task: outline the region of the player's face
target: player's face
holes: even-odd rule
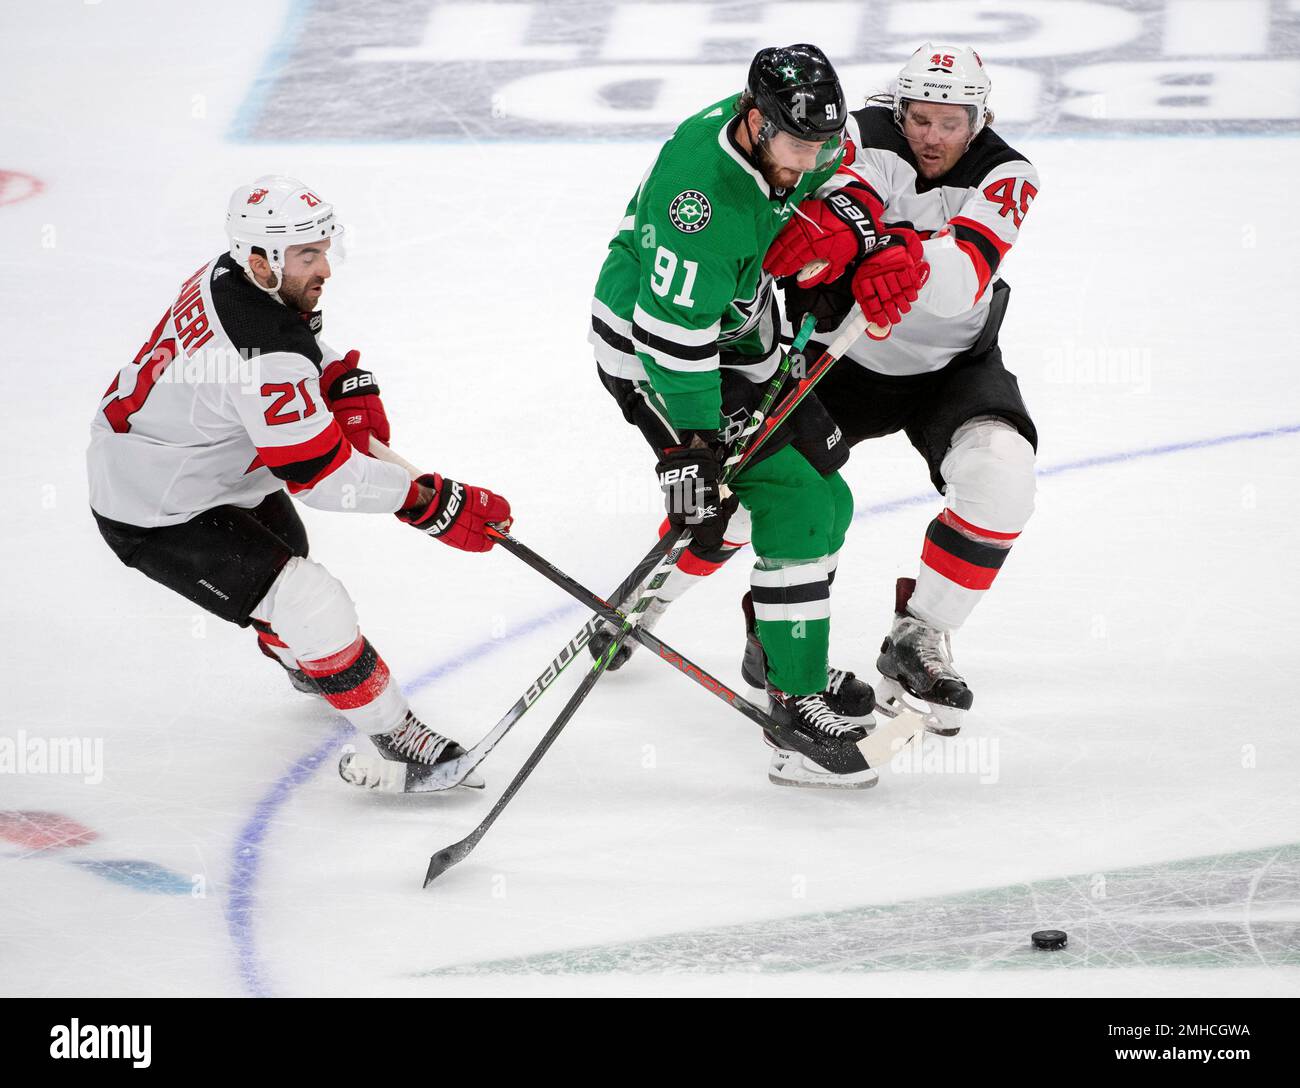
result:
[[[760,139],[764,118],[758,110],[751,110],[748,119],[751,146],[758,147],[758,158],[764,178],[772,188],[789,189],[798,184],[803,174],[817,168],[824,147],[824,143],[801,140],[779,130],[767,139]]]
[[[908,102],[904,105],[903,132],[917,160],[922,176],[928,179],[940,177],[951,169],[965,151],[971,138],[970,114],[963,105]]]
[[[330,238],[321,241],[292,246],[286,250],[279,293],[285,302],[304,312],[316,310],[322,294],[324,284],[331,274],[329,259]]]

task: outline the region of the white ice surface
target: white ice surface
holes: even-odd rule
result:
[[[89,418],[114,371],[137,350],[182,279],[223,247],[223,204],[233,186],[268,170],[301,175],[333,200],[351,229],[351,257],[326,288],[326,338],[359,349],[381,379],[398,449],[411,459],[509,495],[519,537],[594,588],[607,591],[646,547],[659,518],[646,450],[598,385],[584,336],[589,292],[609,234],[654,150],[651,144],[238,145],[224,135],[277,28],[278,4],[241,0],[224,19],[197,24],[166,3],[7,7],[0,59],[12,106],[0,117],[0,167],[41,177],[44,193],[0,209],[0,337],[8,382],[0,397],[3,734],[103,738],[104,782],[36,774],[0,776],[0,809],[62,813],[97,832],[95,843],[37,854],[0,842],[0,994],[686,993],[1300,993],[1298,959],[1250,947],[1251,894],[1278,875],[1268,870],[1217,900],[1228,961],[1214,970],[1171,965],[1181,934],[1157,879],[1137,914],[1169,934],[1118,966],[980,970],[954,948],[952,969],[764,973],[743,942],[710,946],[731,967],[704,974],[427,975],[437,969],[771,920],[771,936],[807,934],[825,911],[941,899],[967,917],[982,890],[1109,875],[1187,858],[1217,888],[1217,857],[1300,842],[1300,754],[1295,707],[1300,610],[1294,543],[1300,432],[1043,474],[1038,511],[988,598],[956,640],[957,659],[979,696],[961,742],[997,744],[997,782],[971,774],[884,774],[877,789],[847,796],[771,788],[754,728],[645,655],[603,681],[475,855],[425,892],[419,887],[429,853],[466,833],[484,813],[577,682],[567,674],[486,763],[487,793],[391,799],[349,791],[325,762],[298,786],[277,785],[338,726],[256,654],[252,639],[121,566],[100,540],[87,510],[83,461]],[[1294,373],[1297,224],[1285,182],[1300,166],[1295,138],[1029,139],[1017,141],[1039,166],[1044,186],[1005,270],[1015,292],[1001,342],[1040,428],[1040,467],[1300,424]],[[464,556],[379,517],[326,515],[302,508],[315,555],[343,579],[359,605],[363,628],[403,681],[429,676],[411,698],[429,721],[469,744],[496,720],[582,620],[558,591],[506,554]],[[898,575],[914,572],[924,527],[938,507],[919,456],[899,436],[857,448],[846,473],[862,513],[849,536],[835,589],[834,661],[870,673]],[[743,559],[675,606],[658,633],[725,679],[738,684]],[[107,881],[71,860],[145,859],[192,880],[201,894],[163,895]],[[1069,369],[1102,348],[1137,361],[1129,380],[1095,381]],[[1290,890],[1270,899],[1270,923],[1300,933],[1293,850]],[[1022,935],[1072,921],[1024,911]]]

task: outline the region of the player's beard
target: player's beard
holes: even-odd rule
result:
[[[773,189],[784,190],[792,189],[797,186],[803,175],[802,171],[797,171],[778,165],[775,161],[765,141],[760,141],[757,146],[757,158],[759,169],[765,180]]]
[[[945,175],[950,171],[965,152],[966,145],[960,149],[942,146],[936,149],[931,149],[918,145],[913,145],[912,149],[923,177],[927,180],[934,180]],[[935,155],[934,159],[929,160],[924,156],[928,154]]]
[[[319,276],[307,276],[293,280],[285,280],[278,292],[282,300],[288,305],[304,313],[311,312],[318,307],[322,292],[316,292],[311,289],[324,286],[324,278]]]

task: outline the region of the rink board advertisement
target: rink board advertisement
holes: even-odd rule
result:
[[[828,51],[853,100],[884,90],[904,59],[923,41],[969,43],[982,52],[993,74],[992,104],[1001,130],[1073,133],[1246,132],[1300,129],[1300,4],[1287,0],[806,0],[795,2],[601,2],[597,0],[395,0],[354,9],[343,0],[297,0],[237,118],[232,135],[244,140],[421,140],[661,138],[722,88],[742,87],[749,58],[764,45],[809,40]]]

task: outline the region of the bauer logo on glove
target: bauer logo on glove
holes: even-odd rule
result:
[[[466,551],[481,552],[490,550],[495,542],[487,531],[489,524],[498,526],[507,532],[512,521],[510,505],[506,499],[486,489],[464,484],[435,474],[419,476],[420,498],[413,504],[397,512],[397,518],[450,546]]]
[[[327,365],[320,376],[320,388],[326,404],[350,442],[360,451],[368,454],[372,437],[386,444],[390,441],[390,427],[380,395],[380,389],[372,373],[359,368],[359,351],[351,350],[344,357]]]

